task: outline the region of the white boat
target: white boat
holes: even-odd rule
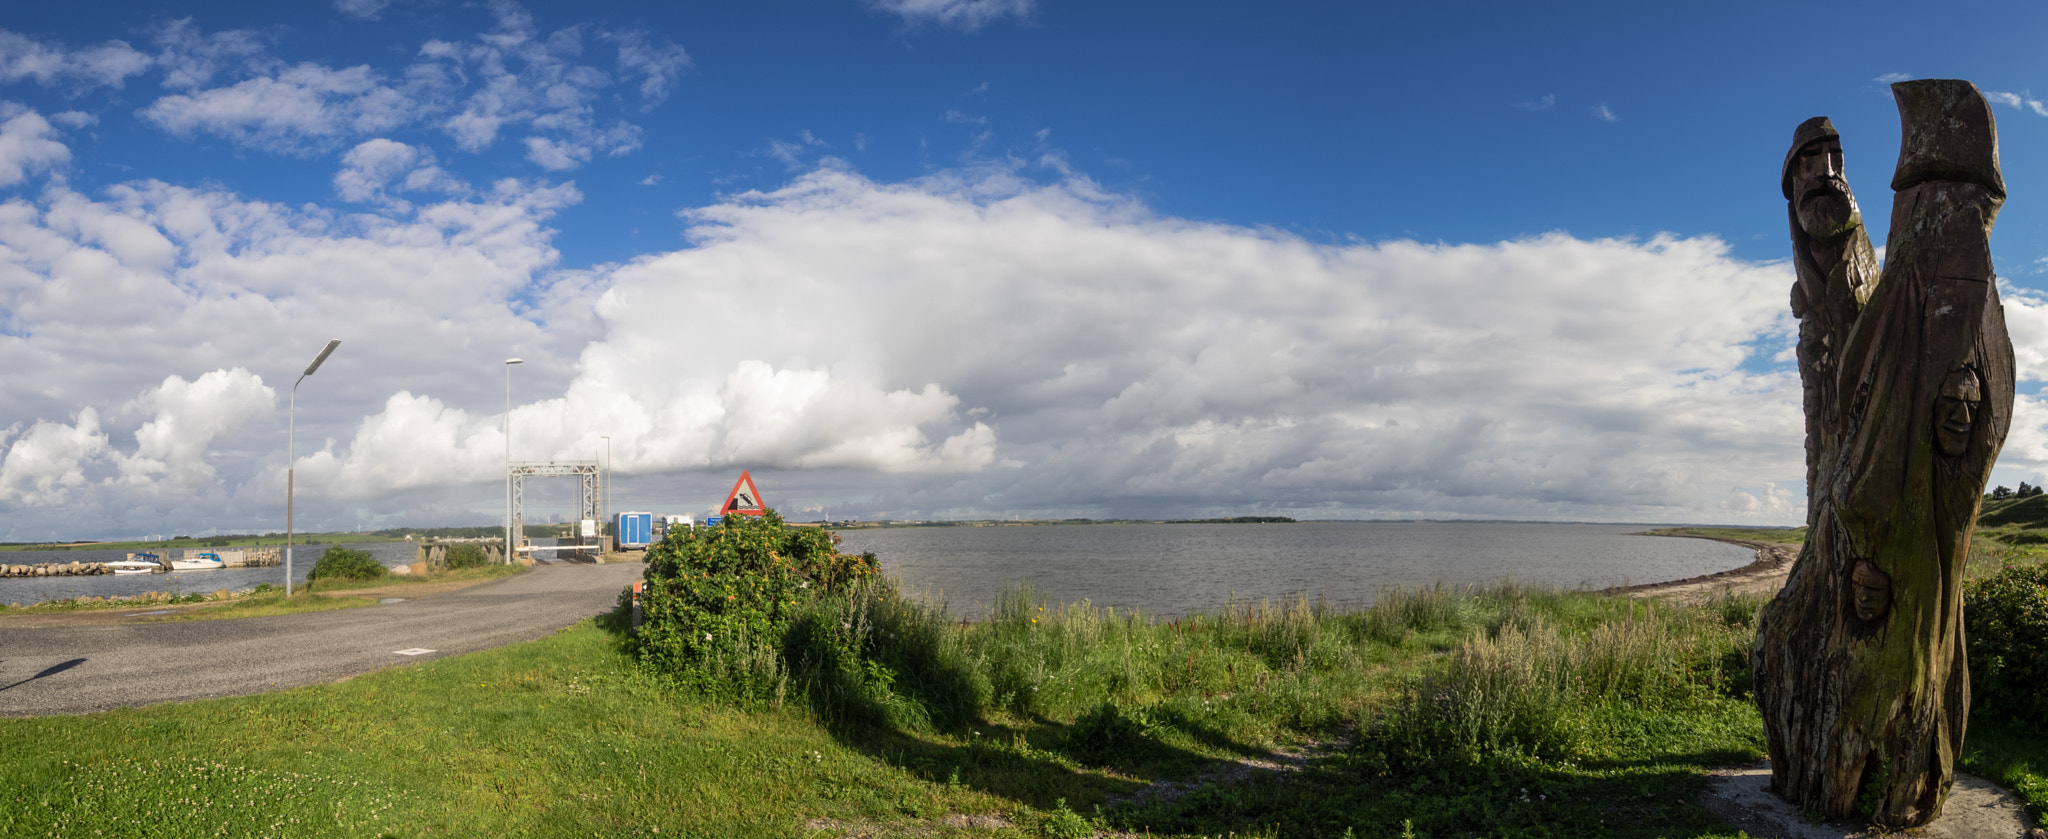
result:
[[[223,568],[225,564],[219,556],[212,552],[187,552],[186,558],[173,560],[171,564],[172,570],[180,571],[189,570],[203,570]]]
[[[129,552],[124,560],[103,563],[106,567],[116,574],[143,574],[160,572],[166,570],[159,555],[147,552]]]

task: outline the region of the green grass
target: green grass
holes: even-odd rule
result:
[[[963,627],[934,606],[880,597],[819,606],[866,629],[887,678],[832,683],[821,669],[790,666],[781,699],[727,704],[674,688],[630,659],[613,616],[540,640],[278,693],[67,717],[0,721],[0,836],[590,836],[1087,835],[1100,829],[1167,836],[1512,836],[1737,837],[1693,804],[1705,768],[1756,761],[1763,746],[1741,664],[1756,601],[1728,599],[1696,608],[1515,586],[1387,592],[1373,610],[1340,612],[1310,602],[1235,604],[1214,614],[1164,621],[1082,605],[1058,607],[1012,591],[986,620]],[[2002,732],[1973,721],[1965,764],[2042,798],[2038,735]],[[1158,780],[1192,781],[1277,747],[1308,748],[1299,769],[1198,786],[1177,798],[1124,799]]]
[[[236,836],[662,836],[796,835],[803,817],[895,821],[958,812],[995,812],[1011,805],[987,793],[940,784],[839,740],[796,708],[741,710],[693,703],[648,679],[617,651],[613,636],[588,622],[548,639],[364,676],[340,683],[249,697],[127,710],[84,716],[0,721],[0,836],[211,836],[219,829]]]
[[[530,570],[526,566],[501,564],[448,570],[427,576],[391,575],[368,580],[322,579],[299,586],[320,593],[327,593],[393,586],[412,586],[455,581],[490,580],[519,574]]]
[[[237,598],[217,605],[182,611],[178,614],[163,616],[164,620],[188,621],[229,619],[312,613],[374,605],[379,601],[366,597],[339,597],[304,595],[297,594],[287,599],[281,591]]]
[[[193,593],[154,592],[129,598],[99,597],[79,597],[48,600],[22,605],[0,604],[0,615],[42,614],[109,609],[131,609],[157,605],[195,603],[203,602],[211,598],[209,594]]]
[[[1963,754],[1959,763],[1959,769],[1984,777],[2013,791],[2030,805],[2040,827],[2048,828],[2048,730],[2038,725],[1986,714],[1978,714],[1970,720]]]
[[[2006,565],[2048,562],[2048,511],[2048,496],[2037,496],[2022,500],[1987,501],[1965,565],[1965,579],[1977,579],[1995,572]],[[1650,535],[1749,540],[1798,545],[1803,543],[1806,528],[1739,528],[1673,527],[1646,531]]]

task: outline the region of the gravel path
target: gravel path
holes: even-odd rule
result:
[[[0,635],[0,716],[15,717],[87,713],[121,707],[259,693],[289,687],[330,682],[390,666],[473,652],[542,636],[612,608],[620,591],[643,573],[643,563],[608,563],[599,565],[549,565],[497,581],[422,599],[320,613],[226,620],[83,627],[10,628]]]

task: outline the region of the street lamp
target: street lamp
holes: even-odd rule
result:
[[[504,423],[506,473],[505,482],[505,498],[506,504],[505,527],[505,563],[510,564],[513,560],[515,547],[513,543],[512,518],[510,438],[511,397],[510,376],[511,365],[523,363],[522,358],[509,358],[505,360],[506,398],[506,408]]]
[[[295,403],[296,387],[307,377],[313,375],[339,345],[341,339],[331,339],[312,361],[292,386],[288,419],[288,480],[287,503],[287,542],[285,554],[285,588],[287,597],[291,596],[293,588],[294,483],[295,451]]]
[[[600,554],[605,557],[609,557],[610,548],[607,525],[609,520],[607,506],[610,451],[610,435],[600,435],[605,441],[605,453],[604,468],[599,480],[600,522],[597,524],[602,547]]]

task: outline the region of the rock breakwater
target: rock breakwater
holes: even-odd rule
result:
[[[33,564],[16,565],[0,564],[0,578],[102,575],[112,573],[102,562],[74,562],[69,563]]]

